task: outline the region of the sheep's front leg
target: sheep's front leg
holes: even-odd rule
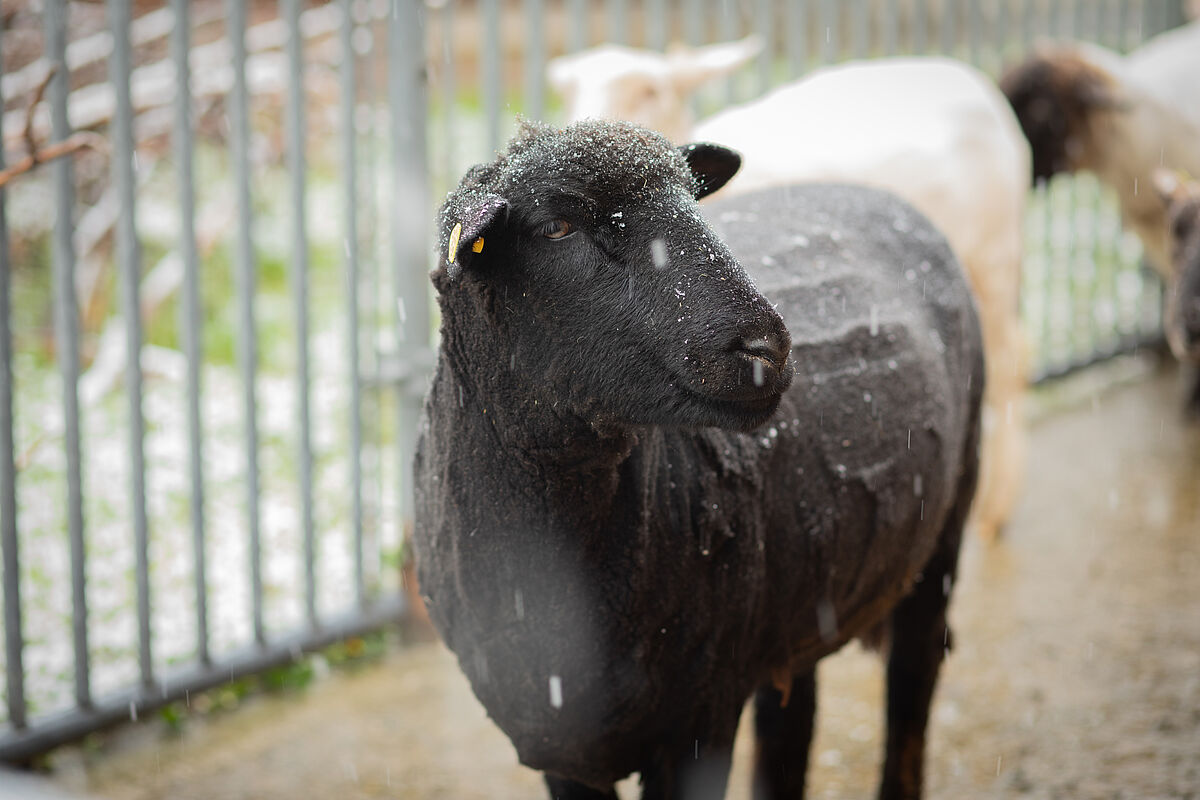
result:
[[[755,722],[756,742],[754,776],[754,800],[800,800],[804,797],[805,781],[814,722],[816,703],[815,673],[811,671],[805,674],[794,676],[787,696],[774,686],[759,689],[755,697]]]
[[[721,736],[717,742],[694,740],[686,753],[677,753],[672,756],[656,758],[654,764],[642,771],[642,800],[720,800],[724,797],[732,761],[733,738],[736,730],[736,716],[727,736]]]
[[[614,787],[606,791],[598,790],[582,784],[546,773],[544,777],[550,793],[551,800],[619,800]]]
[[[955,575],[964,514],[952,514],[951,522],[944,531],[939,548],[923,572],[923,578],[893,612],[891,650],[887,667],[887,732],[885,764],[879,792],[879,800],[917,800],[921,797],[926,730],[931,703],[941,662],[951,644],[946,611]]]

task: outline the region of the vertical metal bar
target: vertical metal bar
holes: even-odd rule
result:
[[[453,180],[456,172],[455,119],[457,112],[457,86],[455,65],[454,32],[455,19],[454,14],[455,2],[446,2],[441,8],[442,28],[442,117],[443,178],[446,184]],[[449,185],[442,187],[448,189]]]
[[[569,52],[576,52],[588,46],[589,40],[587,33],[589,25],[589,5],[586,0],[567,0],[567,20],[566,24],[568,37],[567,46]]]
[[[546,59],[545,26],[545,0],[525,0],[527,20],[524,54],[525,66],[525,102],[526,114],[533,119],[541,119],[544,115],[544,74]]]
[[[200,330],[202,319],[199,295],[199,268],[195,236],[194,144],[192,134],[190,57],[190,21],[188,0],[170,0],[176,21],[171,34],[172,57],[176,71],[177,89],[175,105],[175,127],[172,133],[179,190],[179,244],[184,270],[180,308],[180,336],[187,363],[185,390],[187,409],[187,429],[191,491],[191,525],[193,538],[197,658],[203,665],[210,662],[208,634],[203,461],[203,441],[200,409],[202,350]]]
[[[913,7],[912,38],[912,53],[917,54],[923,54],[927,47],[927,23],[926,4],[929,0],[915,0]]]
[[[772,73],[775,50],[773,7],[771,0],[757,0],[754,28],[763,41],[763,49],[758,58],[758,90],[759,94],[765,93],[772,84]]]
[[[608,0],[606,14],[608,18],[607,35],[608,41],[626,45],[629,40],[629,20],[627,0]]]
[[[943,55],[953,55],[956,50],[956,28],[954,0],[942,0],[942,13],[939,26],[940,40],[940,50]]]
[[[967,40],[968,60],[977,67],[981,65],[981,40],[983,21],[982,0],[968,0]]]
[[[708,13],[704,0],[683,0],[683,34],[685,43],[689,45],[696,45],[704,43],[706,39],[706,28],[705,23],[708,18]],[[693,115],[700,116],[700,110],[702,105],[699,93],[695,93],[686,101]]]
[[[7,716],[10,725],[18,730],[27,724],[24,685],[22,612],[20,593],[20,565],[16,515],[16,475],[14,459],[14,435],[12,349],[10,285],[11,264],[6,213],[7,191],[0,187],[0,554],[2,558],[3,580]],[[3,147],[0,147],[0,170],[4,167]],[[4,97],[0,90],[0,109],[4,108]],[[4,142],[0,118],[0,142]],[[4,63],[0,52],[0,67]]]
[[[666,0],[650,0],[648,5],[647,36],[647,46],[652,49],[661,51],[665,49],[668,41],[669,27],[666,4]]]
[[[234,257],[236,291],[238,296],[239,314],[238,362],[243,384],[243,408],[245,432],[246,494],[253,623],[256,642],[266,644],[263,614],[259,491],[258,442],[256,405],[257,341],[254,313],[255,278],[256,266],[253,252],[252,213],[249,174],[249,109],[246,76],[246,0],[229,0],[229,13],[226,32],[232,46],[234,82],[228,106],[232,133],[232,156],[234,163],[235,203],[238,226]]]
[[[1036,0],[1023,0],[1024,4],[1023,14],[1022,47],[1022,53],[1028,52],[1032,45],[1035,34],[1036,10],[1035,6]]]
[[[350,389],[349,409],[350,437],[350,475],[352,510],[353,564],[356,605],[361,608],[366,604],[364,569],[362,478],[362,438],[360,360],[358,343],[359,331],[359,314],[358,291],[359,274],[357,148],[355,117],[357,94],[356,56],[353,44],[354,25],[352,16],[354,0],[342,0],[341,4],[345,18],[341,33],[342,121],[343,173],[345,177],[344,213],[347,367],[347,378]],[[449,21],[449,12],[444,10],[444,19]],[[447,31],[444,36],[447,41],[452,38]]]
[[[836,60],[840,54],[840,34],[838,22],[839,8],[835,0],[821,0],[819,7],[820,14],[818,25],[818,33],[822,37],[820,51],[822,64],[828,64]]]
[[[301,517],[304,547],[305,606],[309,623],[314,626],[318,623],[315,596],[315,538],[312,503],[312,465],[310,387],[308,341],[309,336],[308,289],[309,255],[307,239],[306,202],[306,158],[303,39],[300,27],[300,8],[302,0],[283,0],[283,11],[288,31],[286,53],[289,68],[287,121],[288,165],[290,180],[292,223],[292,262],[290,272],[296,330],[298,469]]]
[[[1182,2],[1167,3],[1164,7],[1164,30],[1174,28],[1183,25],[1187,20]]]
[[[142,378],[140,360],[142,333],[139,294],[141,271],[141,250],[136,231],[133,120],[130,83],[131,63],[131,43],[129,37],[131,14],[131,0],[108,0],[109,25],[113,38],[113,49],[109,58],[110,78],[116,100],[111,132],[113,150],[112,169],[120,207],[116,230],[116,260],[120,279],[126,342],[126,388],[128,396],[131,505],[135,542],[139,661],[142,682],[148,686],[153,682],[149,596],[149,542],[145,492],[144,423],[142,408]]]
[[[426,232],[429,190],[426,169],[427,150],[425,65],[422,18],[423,0],[397,0],[393,4],[392,45],[389,49],[392,115],[394,229],[396,233],[394,252],[396,330],[402,337],[399,355],[411,358],[423,354],[429,345],[431,319],[426,291],[426,276],[429,249]],[[397,433],[399,517],[403,524],[409,524],[412,516],[412,498],[409,484],[421,395],[421,381],[413,380],[400,387],[397,406]]]
[[[870,29],[871,13],[869,0],[855,0],[853,7],[853,49],[854,57],[860,59],[865,58],[868,54],[870,46]]]
[[[1094,279],[1094,265],[1090,252],[1085,252],[1081,244],[1085,238],[1081,209],[1081,187],[1078,181],[1072,181],[1070,187],[1070,271],[1068,275],[1068,287],[1075,310],[1083,309],[1083,319],[1073,318],[1072,347],[1072,360],[1085,360],[1090,358],[1095,342],[1094,310],[1091,293],[1095,280],[1084,280],[1081,273],[1090,266],[1093,272],[1090,277]],[[1078,0],[1070,0],[1067,35],[1070,39],[1077,40],[1085,36],[1085,25],[1084,4]],[[1093,195],[1092,210],[1093,219],[1096,211],[1096,201]],[[1082,298],[1085,288],[1089,291],[1086,300]]]
[[[803,74],[807,68],[807,38],[808,34],[806,22],[808,4],[806,0],[795,0],[785,5],[789,63],[791,75],[795,77]]]
[[[885,19],[883,23],[884,31],[884,54],[889,57],[894,55],[898,52],[899,30],[899,15],[898,0],[888,0],[885,12]]]
[[[1141,33],[1141,39],[1144,41],[1156,35],[1161,29],[1161,24],[1160,3],[1153,0],[1143,0],[1143,13],[1144,21]]]
[[[481,84],[483,88],[486,125],[486,160],[490,160],[492,154],[499,148],[501,139],[500,110],[502,86],[502,68],[500,48],[501,30],[501,22],[499,10],[499,0],[481,0],[483,7],[483,35],[484,41],[481,64],[482,71]],[[393,12],[393,23],[398,18],[394,7]]]
[[[1129,0],[1118,0],[1117,15],[1117,33],[1116,48],[1123,53],[1129,49],[1130,33],[1129,28],[1130,4]]]
[[[717,38],[721,41],[732,41],[740,35],[740,24],[736,7],[731,0],[716,0],[719,6],[719,20]],[[737,87],[738,81],[736,75],[731,75],[723,80],[725,100],[728,105],[737,102]]]
[[[383,327],[379,317],[379,300],[383,295],[379,252],[380,236],[378,182],[380,178],[377,157],[384,141],[379,124],[379,85],[389,71],[386,59],[386,30],[380,32],[378,20],[368,5],[352,0],[343,0],[352,3],[360,29],[355,35],[355,50],[363,64],[358,79],[360,91],[354,114],[354,131],[359,152],[354,178],[359,181],[359,196],[354,208],[359,219],[358,240],[361,258],[357,290],[360,301],[360,324],[356,342],[361,362],[361,373],[371,383],[359,382],[364,449],[359,454],[363,480],[360,484],[362,507],[362,544],[364,599],[369,602],[376,582],[379,552],[378,545],[379,523],[382,513],[383,476],[379,468],[379,454],[383,449],[383,413],[379,397],[382,390],[382,362],[379,358],[378,336]],[[450,42],[454,25],[452,14],[446,18],[444,41]],[[360,48],[357,41],[365,41],[370,34],[370,47]],[[449,176],[453,162],[448,154],[445,165]]]
[[[83,509],[81,486],[81,464],[77,383],[79,375],[78,312],[74,281],[75,257],[73,245],[74,178],[71,158],[58,158],[52,165],[56,204],[54,239],[55,326],[56,348],[62,382],[62,404],[67,465],[67,509],[71,564],[75,699],[78,707],[91,707]],[[65,68],[67,0],[48,0],[45,4],[46,54],[58,70],[48,86],[53,138],[56,142],[65,140],[71,133],[67,112],[68,76]]]
[[[995,45],[992,54],[992,62],[996,69],[1003,69],[1006,62],[1007,46],[1009,33],[1011,9],[1009,3],[1004,0],[999,1],[996,8],[995,33],[994,39]]]
[[[700,44],[704,42],[706,33],[704,24],[708,16],[703,0],[684,0],[684,10],[683,29],[684,39],[687,44]]]
[[[371,444],[369,454],[363,453],[363,473],[367,480],[363,488],[364,548],[370,547],[370,562],[364,550],[364,584],[370,584],[364,592],[369,599],[377,587],[381,554],[378,547],[383,505],[383,484],[382,463],[384,419],[382,397],[383,385],[379,338],[384,326],[381,310],[383,291],[383,215],[378,191],[384,142],[381,106],[379,102],[389,66],[386,44],[388,40],[386,27],[381,31],[380,21],[368,10],[361,22],[371,31],[372,45],[362,56],[364,67],[361,74],[363,119],[368,123],[360,129],[356,115],[356,133],[366,133],[366,140],[362,141],[359,177],[361,182],[361,241],[365,248],[359,288],[366,317],[359,343],[364,371],[372,380],[363,396],[363,415]],[[454,29],[452,23],[447,21],[447,31]]]

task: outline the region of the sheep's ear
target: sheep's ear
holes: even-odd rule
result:
[[[508,215],[509,201],[497,194],[490,193],[450,210],[444,219],[441,240],[441,252],[448,277],[455,279],[460,275],[464,266],[468,266],[483,253],[486,246],[485,232]]]
[[[668,64],[672,81],[683,92],[691,91],[707,82],[730,74],[748,63],[763,50],[763,39],[753,34],[741,40],[692,48],[683,46],[673,47],[668,53]]]
[[[680,146],[679,150],[686,160],[695,180],[695,198],[698,200],[711,194],[721,188],[736,174],[741,164],[741,156],[735,151],[719,145],[708,143],[695,143]]]

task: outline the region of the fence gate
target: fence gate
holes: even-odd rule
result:
[[[412,515],[408,471],[435,323],[427,287],[433,205],[469,164],[488,158],[513,129],[516,114],[559,120],[562,107],[542,89],[547,59],[606,40],[657,48],[675,40],[701,44],[758,32],[768,44],[758,61],[699,101],[704,109],[750,97],[829,61],[903,53],[948,53],[996,74],[1042,36],[1086,38],[1122,51],[1181,21],[1178,0],[678,0],[429,0],[185,0],[91,3],[37,0],[5,13],[0,48],[0,536],[3,556],[4,698],[0,706],[0,761],[19,762],[95,730],[401,618],[406,608],[402,572],[404,521]],[[1031,199],[1024,294],[1037,374],[1050,377],[1159,337],[1158,288],[1140,269],[1137,243],[1121,232],[1114,201],[1087,178],[1057,180]]]

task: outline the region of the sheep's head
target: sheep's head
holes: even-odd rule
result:
[[[659,135],[626,123],[587,121],[559,130],[529,124],[495,163],[473,167],[442,207],[440,226],[440,264],[433,276],[443,311],[443,331],[460,351],[476,347],[490,369],[509,370],[509,378],[526,386],[531,395],[598,426],[655,424],[749,428],[762,423],[773,413],[792,376],[789,335],[781,319],[699,213],[696,199],[718,189],[735,173],[741,158],[723,147],[701,144],[675,148]]]
[[[1044,49],[1005,73],[998,84],[1009,101],[1031,147],[1034,183],[1047,180],[1057,173],[1095,168],[1096,159],[1093,153],[1092,138],[1101,113],[1124,110],[1127,106],[1114,76],[1081,49],[1073,48]]]
[[[1168,341],[1176,357],[1200,365],[1200,182],[1184,180],[1171,171],[1160,169],[1154,173],[1154,185],[1167,210],[1169,246],[1172,262],[1170,285],[1168,289],[1164,326]]]
[[[739,41],[697,47],[675,46],[666,54],[614,45],[604,45],[554,59],[547,66],[549,83],[566,101],[569,122],[589,118],[626,120],[660,132],[675,142],[686,141],[693,122],[688,100],[693,91],[707,82],[730,74],[747,63],[762,50],[762,41],[753,35]]]

